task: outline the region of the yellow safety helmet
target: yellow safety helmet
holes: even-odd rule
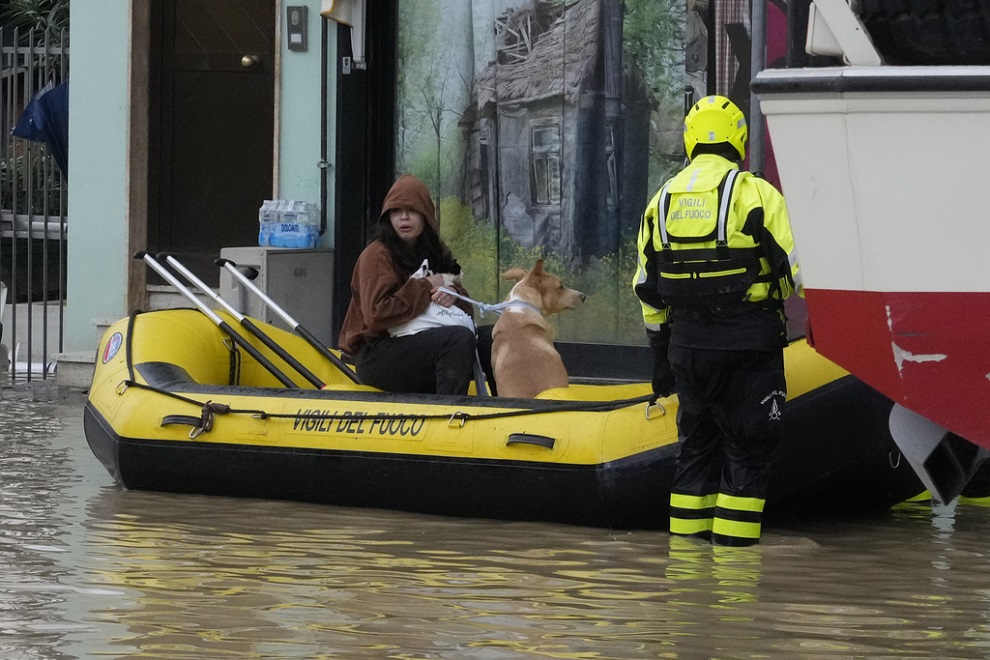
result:
[[[748,133],[745,115],[731,100],[723,96],[713,95],[699,100],[690,110],[684,120],[684,145],[689,159],[693,158],[693,151],[698,144],[712,144],[729,143],[739,154],[740,160],[745,158],[746,149],[745,145]]]

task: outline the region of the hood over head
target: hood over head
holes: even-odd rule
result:
[[[429,189],[420,179],[412,175],[404,174],[391,187],[384,200],[379,221],[385,221],[390,210],[398,208],[408,208],[423,214],[427,223],[439,235],[439,224],[436,216],[435,207]]]

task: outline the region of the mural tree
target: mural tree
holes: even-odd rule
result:
[[[401,25],[399,55],[397,169],[415,174],[424,180],[437,197],[457,194],[461,179],[453,176],[463,151],[456,132],[456,125],[470,90],[470,64],[463,61],[470,52],[466,45],[453,44],[448,35],[463,33],[456,25],[462,18],[457,11],[442,10],[441,2],[408,2],[400,5]]]

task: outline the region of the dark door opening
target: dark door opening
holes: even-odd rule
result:
[[[274,140],[274,81],[276,2],[272,0],[162,0],[154,5],[151,18],[151,66],[149,160],[149,250],[173,253],[205,282],[217,287],[220,271],[213,263],[224,246],[257,245],[258,210],[263,200],[272,196]]]
[[[337,35],[338,51],[331,64],[337,68],[336,104],[335,233],[334,284],[334,342],[349,304],[351,275],[358,256],[368,240],[382,202],[395,177],[395,149],[396,57],[398,0],[381,0],[367,5],[365,45],[367,69],[353,69],[346,75],[341,68],[343,58],[351,56],[349,27],[339,26]]]

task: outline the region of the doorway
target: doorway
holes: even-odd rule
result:
[[[276,0],[162,0],[153,4],[151,23],[148,213],[148,249],[172,253],[208,285],[219,285],[219,269],[213,264],[222,247],[257,245],[258,210],[263,200],[273,196],[274,153]]]
[[[346,74],[341,63],[352,56],[349,27],[338,26],[336,59],[331,59],[331,66],[336,66],[336,162],[347,166],[338,166],[335,178],[334,242],[335,248],[333,305],[334,343],[349,303],[351,276],[358,257],[370,238],[374,224],[378,219],[382,201],[395,178],[395,91],[398,0],[379,0],[368,5],[366,20],[365,54],[368,64],[366,69],[353,68]]]

